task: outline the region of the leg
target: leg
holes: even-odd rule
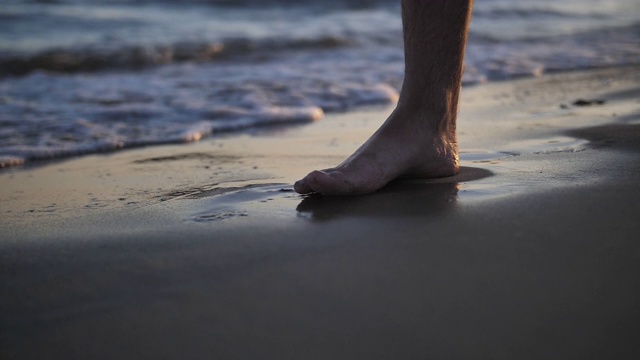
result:
[[[374,192],[393,180],[401,177],[420,178],[429,178],[455,175],[459,169],[456,129],[457,106],[461,80],[465,45],[473,0],[402,0],[402,12],[405,53],[405,77],[397,107],[381,127],[351,156],[337,167],[320,171],[313,171],[293,186],[301,194],[316,192],[328,195],[350,195]]]

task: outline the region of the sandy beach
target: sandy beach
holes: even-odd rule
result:
[[[490,83],[463,89],[458,127],[463,169],[459,175],[443,179],[398,181],[372,195],[353,197],[299,196],[290,185],[310,170],[336,165],[358,147],[384,120],[391,108],[376,108],[329,116],[310,125],[265,128],[242,134],[214,136],[193,144],[150,147],[0,170],[0,359],[638,359],[640,353],[640,66],[543,75],[539,78]]]

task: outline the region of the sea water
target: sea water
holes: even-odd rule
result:
[[[327,112],[346,111],[365,105],[394,103],[403,79],[402,27],[398,0],[0,0],[0,167],[19,164],[29,161],[93,153],[149,145],[195,141],[207,136],[272,124],[303,123],[320,119]],[[640,3],[636,0],[577,1],[521,0],[477,0],[474,6],[463,81],[467,85],[526,76],[538,76],[544,72],[640,64]]]

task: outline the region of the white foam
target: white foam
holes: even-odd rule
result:
[[[25,159],[21,157],[15,156],[6,156],[0,155],[0,168],[22,165],[25,161]]]
[[[0,152],[5,155],[3,164],[13,165],[34,159],[59,157],[145,145],[196,141],[213,134],[275,124],[307,123],[321,118],[325,112],[343,111],[374,104],[391,104],[397,101],[404,74],[401,25],[398,2],[373,2],[356,11],[350,8],[329,8],[339,2],[322,3],[302,1],[285,8],[223,7],[188,2],[180,12],[165,11],[168,3],[151,1],[139,8],[134,0],[125,7],[77,0],[76,13],[71,15],[55,2],[34,4],[12,1],[12,11],[43,14],[45,22],[25,15],[4,20],[18,32],[0,50],[0,58],[8,50],[25,51],[29,60],[53,46],[60,53],[96,61],[109,71],[66,74],[34,72],[27,76],[0,79]],[[479,2],[475,5],[463,79],[465,85],[524,76],[539,76],[542,72],[638,63],[640,58],[640,27],[637,22],[637,0],[611,0],[603,7],[594,0],[560,2],[556,1],[523,0],[515,2],[495,1]],[[100,25],[79,31],[68,27],[68,15],[81,22],[100,20]],[[211,51],[212,57],[200,57],[199,51]],[[42,32],[42,24],[58,24]],[[104,49],[108,57],[95,59]],[[47,15],[41,9],[58,10]],[[168,61],[172,65],[152,67]],[[114,23],[109,22],[109,16],[117,16]],[[108,61],[114,53],[116,63]]]
[[[214,133],[236,131],[250,128],[282,124],[306,123],[320,120],[324,115],[323,109],[316,107],[310,106],[308,107],[264,107],[249,111],[243,111],[236,109],[229,112],[235,116],[231,119],[221,120],[200,121],[188,127],[181,136],[182,141],[188,142],[197,141]]]

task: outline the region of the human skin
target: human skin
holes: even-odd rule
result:
[[[400,178],[431,178],[455,175],[459,170],[458,146],[456,138],[456,120],[463,65],[464,54],[473,0],[401,0],[405,56],[405,77],[396,108],[379,129],[353,154],[342,163],[334,168],[313,171],[294,184],[295,191],[302,194],[319,193],[326,195],[358,195],[374,192],[393,180]]]

